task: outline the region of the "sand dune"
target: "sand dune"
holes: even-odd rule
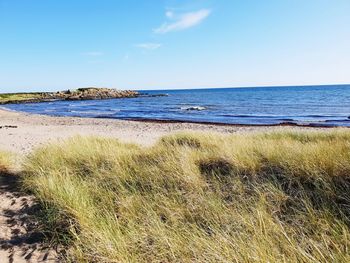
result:
[[[287,128],[274,127],[233,126],[221,125],[211,125],[188,123],[160,123],[102,119],[59,117],[54,117],[21,113],[4,110],[0,110],[0,150],[9,151],[15,153],[20,163],[24,156],[31,152],[34,148],[49,142],[59,141],[75,135],[91,135],[118,138],[123,141],[136,143],[147,146],[153,144],[161,136],[174,132],[187,130],[221,132],[219,133],[252,132]],[[11,175],[1,175],[0,192],[0,262],[59,262],[55,249],[47,247],[36,228],[37,223],[31,214],[37,209],[34,197],[21,192],[17,187],[17,178],[15,174]],[[307,129],[318,129],[316,128],[287,127],[294,130]]]

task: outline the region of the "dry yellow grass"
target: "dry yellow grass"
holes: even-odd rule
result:
[[[0,173],[7,172],[10,168],[12,164],[11,160],[13,159],[11,158],[9,153],[4,152],[0,152]]]
[[[330,132],[280,132],[251,135],[229,135],[184,133],[165,137],[151,148],[142,148],[136,145],[126,144],[110,139],[76,137],[62,144],[52,145],[39,149],[30,156],[25,165],[25,183],[48,208],[54,210],[49,221],[56,225],[65,227],[71,237],[69,255],[79,262],[324,262],[350,262],[349,248],[350,244],[350,133],[346,130],[337,130]]]

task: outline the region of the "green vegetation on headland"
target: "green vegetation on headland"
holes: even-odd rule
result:
[[[8,93],[6,94],[0,94],[0,104],[12,103],[19,102],[42,99],[45,95],[44,94],[46,93]]]
[[[33,192],[47,210],[49,231],[57,231],[60,240],[68,241],[68,254],[78,262],[350,262],[350,132],[346,130],[335,130],[330,132],[279,132],[260,134],[229,135],[185,133],[164,137],[154,147],[146,148],[109,139],[76,137],[61,144],[52,144],[37,150],[25,161],[24,185]]]
[[[94,88],[82,88],[75,90],[71,90],[55,92],[29,93],[14,93],[0,94],[0,104],[19,103],[28,103],[48,101],[61,100],[83,100],[100,99],[123,98],[132,97],[136,97],[140,94],[136,91],[124,90],[119,90],[103,88]]]

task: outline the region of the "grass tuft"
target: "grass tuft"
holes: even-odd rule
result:
[[[6,152],[0,152],[0,173],[7,173],[10,169],[12,166],[12,159],[10,154]]]
[[[165,137],[152,147],[144,148],[131,144],[126,144],[110,139],[76,137],[61,144],[49,145],[34,152],[27,160],[25,166],[25,183],[47,207],[54,211],[49,223],[63,225],[70,237],[70,254],[76,261],[109,262],[350,262],[350,131],[340,129],[326,132],[278,132],[259,134],[233,135],[182,133]]]
[[[229,161],[225,159],[221,158],[206,158],[208,159],[203,159],[198,162],[198,166],[201,173],[208,176],[220,176],[217,178],[230,176],[233,172],[234,166],[233,168],[233,164]]]

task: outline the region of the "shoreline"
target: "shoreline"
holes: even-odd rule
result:
[[[231,123],[211,122],[199,121],[177,120],[154,119],[140,118],[122,118],[124,119],[101,117],[94,117],[97,119],[109,119],[122,120],[139,122],[158,123],[183,123],[194,124],[211,125],[215,126],[248,127],[292,127],[315,128],[350,128],[350,126],[325,125],[317,124],[301,124],[290,122],[285,122],[273,124],[245,124]],[[86,118],[84,117],[76,117],[79,118]]]
[[[73,116],[63,116],[44,114],[33,113],[29,113],[21,111],[12,110],[3,105],[0,105],[0,110],[24,114],[27,115],[35,115],[48,117],[59,118],[70,118],[93,119],[111,120],[124,121],[141,122],[148,123],[179,124],[196,124],[217,126],[238,127],[292,127],[315,128],[327,128],[325,129],[334,128],[346,128],[344,129],[350,128],[350,126],[328,125],[316,124],[318,123],[301,124],[293,122],[288,121],[279,123],[271,124],[251,124],[229,123],[218,122],[202,121],[181,120],[173,119],[167,119],[135,118],[127,118],[101,117],[95,117]]]
[[[175,121],[151,120],[126,120],[106,118],[97,118],[52,116],[26,113],[5,109],[1,107],[0,112],[0,150],[4,150],[19,154],[22,156],[27,154],[37,147],[50,142],[61,141],[67,138],[78,135],[85,136],[98,136],[118,139],[124,142],[134,143],[146,146],[151,146],[162,136],[177,132],[188,131],[203,131],[228,134],[252,132],[259,132],[290,129],[288,130],[329,130],[333,127],[317,127],[286,125],[255,126],[251,125],[239,125],[208,123],[199,123]]]

